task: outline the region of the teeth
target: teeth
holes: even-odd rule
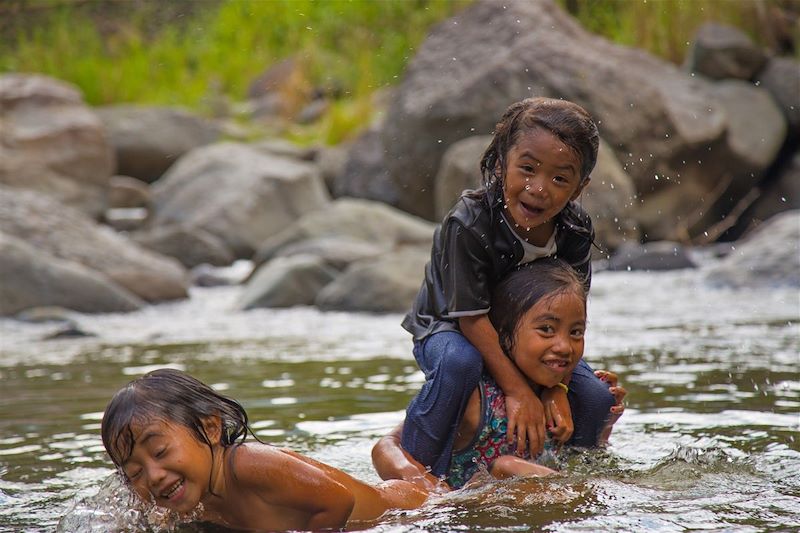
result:
[[[169,490],[163,493],[162,492],[163,497],[168,499],[182,486],[183,480],[176,482]]]

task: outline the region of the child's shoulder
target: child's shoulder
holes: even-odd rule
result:
[[[445,218],[445,222],[455,221],[465,226],[470,227],[484,220],[488,221],[491,215],[487,201],[480,191],[467,190],[461,195]]]

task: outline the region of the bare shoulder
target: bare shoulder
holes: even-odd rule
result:
[[[287,468],[293,468],[294,459],[282,450],[271,445],[259,443],[244,443],[229,451],[233,477],[241,484],[251,486],[275,486],[274,480],[286,477]]]

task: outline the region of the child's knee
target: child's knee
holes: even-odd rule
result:
[[[483,364],[482,357],[476,349],[456,351],[449,351],[443,359],[444,367],[444,371],[452,380],[463,382],[474,387],[480,378],[483,370]]]

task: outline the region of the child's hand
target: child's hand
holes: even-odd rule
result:
[[[571,415],[571,410],[566,392],[562,387],[545,388],[542,393],[542,401],[545,413],[547,428],[555,441],[562,445],[566,443],[571,437],[574,431],[573,421]]]
[[[626,389],[618,385],[618,377],[615,373],[601,370],[596,370],[595,374],[599,379],[609,385],[609,390],[615,398],[615,405],[610,408],[611,414],[598,439],[598,445],[603,445],[607,443],[614,424],[621,417],[624,412],[625,407],[623,401],[627,393]]]
[[[516,452],[517,456],[523,456],[528,447],[532,456],[538,455],[543,450],[545,439],[545,415],[542,403],[529,387],[525,387],[513,394],[506,394],[506,409],[508,421],[507,430],[507,438],[510,443],[516,439]]]

